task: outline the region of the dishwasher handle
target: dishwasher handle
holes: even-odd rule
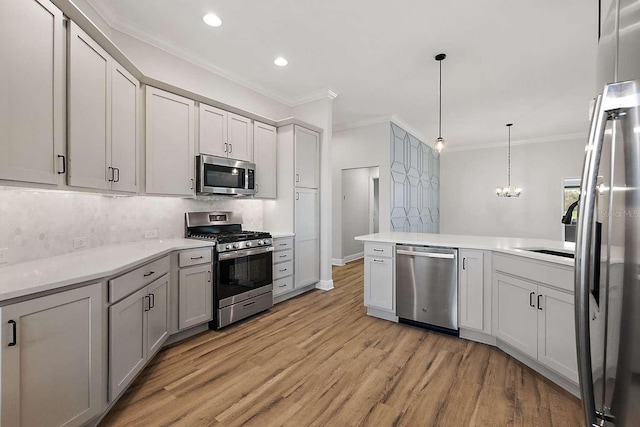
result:
[[[397,249],[397,254],[402,255],[416,256],[423,257],[435,258],[450,259],[455,259],[455,255],[446,253],[426,252],[409,251]]]

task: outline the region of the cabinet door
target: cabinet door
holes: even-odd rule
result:
[[[138,116],[139,82],[114,60],[111,75],[111,158],[110,165],[114,170],[114,180],[112,184],[112,189],[121,191],[138,192]]]
[[[276,197],[277,139],[277,132],[275,127],[254,121],[254,162],[256,165],[256,193],[255,197],[276,199]]]
[[[253,160],[253,127],[251,119],[237,115],[232,113],[228,113],[228,157],[230,158],[252,162]]]
[[[61,158],[58,162],[58,155],[63,155],[64,97],[65,77],[63,67],[63,14],[50,1],[45,0],[0,1],[0,58],[3,58],[0,68],[0,179],[49,184],[56,184],[58,180],[58,170],[62,171]]]
[[[110,113],[111,85],[111,59],[107,53],[75,24],[71,21],[70,32],[68,82],[68,108],[69,185],[99,189],[107,189],[111,187],[112,174],[110,169],[111,149],[110,145],[111,135]]]
[[[382,309],[395,312],[394,283],[393,264],[394,260],[391,258],[386,258],[371,256],[365,256],[365,275],[364,302],[365,306]]]
[[[459,250],[459,260],[460,322],[460,327],[482,331],[484,328],[484,255],[482,251],[466,250]]]
[[[577,383],[578,379],[576,348],[574,308],[574,299],[572,295],[544,287],[539,285],[538,289],[539,293],[536,300],[536,305],[538,309],[538,360],[552,369]]]
[[[2,320],[1,379],[2,388],[1,405],[1,422],[3,426],[80,426],[102,411],[103,393],[102,367],[103,355],[102,335],[103,331],[102,312],[102,284],[96,284],[11,305],[0,308]]]
[[[320,275],[319,270],[319,195],[317,190],[295,188],[295,256],[294,254],[295,265],[294,271],[295,277],[295,288],[298,288],[317,283]]]
[[[179,328],[180,330],[206,322],[212,319],[213,296],[212,269],[211,265],[202,265],[200,266],[181,269],[179,273]]]
[[[179,195],[193,195],[195,186],[194,157],[194,101],[152,87],[146,86],[146,192],[152,194]]]
[[[147,317],[146,312],[149,308],[149,300],[146,287],[108,308],[109,310],[109,402],[113,401],[128,385],[143,368],[147,358]]]
[[[147,313],[147,358],[149,359],[158,351],[169,336],[169,300],[168,296],[169,286],[169,275],[165,274],[164,276],[147,286],[148,292],[150,309]]]
[[[319,188],[319,165],[320,135],[313,131],[297,126],[295,126],[295,187]]]
[[[494,274],[494,292],[497,292],[497,327],[496,336],[500,339],[533,358],[537,358],[538,323],[535,303],[537,294],[537,285],[522,280],[499,274]]]
[[[205,104],[200,104],[199,111],[199,153],[203,154],[223,157],[227,157],[228,146],[227,141],[227,118],[228,112]]]

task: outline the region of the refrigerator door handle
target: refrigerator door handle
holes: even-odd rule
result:
[[[586,425],[591,426],[596,424],[596,411],[591,359],[589,304],[590,257],[592,246],[595,211],[597,173],[600,160],[605,128],[608,115],[603,107],[603,95],[598,95],[590,129],[583,168],[579,210],[575,257],[575,313],[579,382],[580,386]]]

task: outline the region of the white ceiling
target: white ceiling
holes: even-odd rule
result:
[[[434,55],[443,51],[448,57],[443,63],[443,135],[451,148],[492,144],[506,140],[505,122],[514,122],[513,141],[520,141],[586,133],[588,125],[588,104],[594,93],[597,22],[597,1],[571,0],[399,0],[393,1],[371,0],[89,0],[108,22],[115,28],[154,44],[168,46],[238,79],[290,105],[310,94],[329,89],[340,94],[334,102],[334,126],[338,127],[394,114],[422,135],[434,140],[437,135],[438,66]],[[217,29],[206,26],[200,18],[210,11],[222,17],[223,25]],[[282,68],[273,65],[273,58],[281,55],[289,59],[289,66]]]

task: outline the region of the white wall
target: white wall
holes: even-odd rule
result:
[[[342,171],[342,237],[342,244],[343,260],[349,261],[363,254],[363,242],[354,240],[355,236],[369,234],[369,219],[372,213],[370,208],[372,204],[371,195],[372,191],[372,186],[371,177],[378,177],[378,173],[379,168],[363,168],[347,169]]]
[[[502,147],[461,151],[446,151],[441,154],[441,233],[553,239],[562,240],[562,229],[560,221],[563,213],[562,198],[563,178],[580,178],[586,140],[579,140],[519,145],[512,146],[512,186],[521,185],[524,190],[520,198],[500,198],[495,195],[496,186],[507,184],[507,147]]]
[[[242,213],[245,229],[263,229],[263,201],[222,197],[201,198],[197,200],[166,197],[118,197],[77,192],[64,192],[5,187],[0,187],[0,248],[6,248],[7,265],[60,255],[73,251],[73,239],[77,237],[87,237],[88,247],[139,241],[143,239],[145,230],[158,229],[160,239],[184,237],[184,213],[190,211],[228,210]]]
[[[333,289],[331,252],[332,244],[332,213],[331,209],[332,197],[332,168],[332,150],[332,118],[333,100],[328,97],[297,106],[292,109],[292,113],[295,118],[319,127],[323,130],[321,138],[320,153],[320,280],[319,287],[323,289]]]
[[[342,244],[342,199],[341,195],[342,185],[342,169],[373,167],[379,166],[380,204],[380,232],[389,232],[390,224],[390,122],[376,124],[333,132],[332,155],[332,163],[333,199],[332,207],[333,229],[333,245],[332,256],[334,260],[344,259]]]

